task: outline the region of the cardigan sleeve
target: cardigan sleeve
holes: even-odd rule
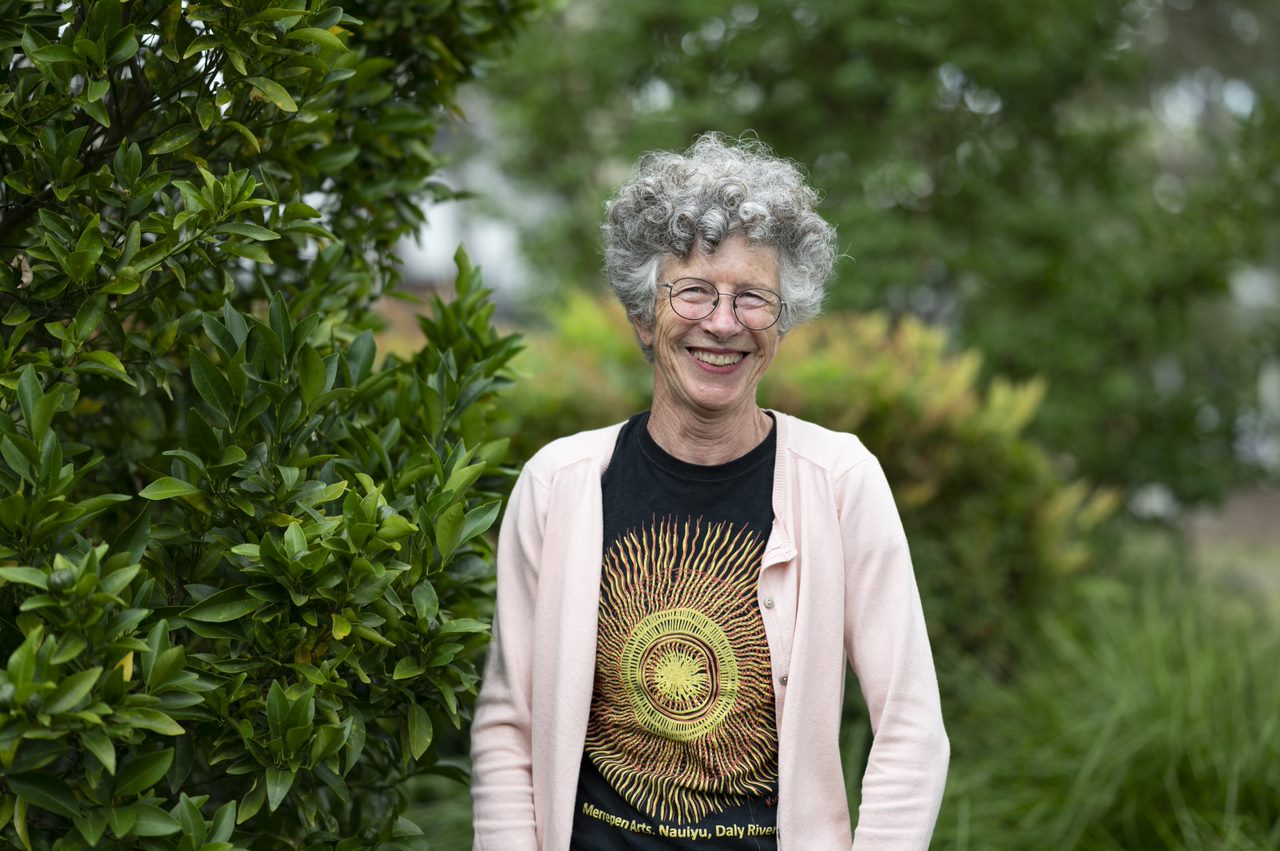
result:
[[[471,736],[474,851],[537,851],[538,843],[533,797],[531,730],[531,656],[535,595],[545,513],[546,491],[527,466],[516,482],[500,529],[497,552],[497,590],[493,634],[474,717]]]
[[[838,486],[846,574],[844,643],[868,709],[874,738],[863,780],[859,816],[853,844],[855,851],[923,851],[928,848],[942,798],[949,758],[949,744],[943,724],[936,674],[905,534],[885,476],[875,457],[867,457],[845,473]]]

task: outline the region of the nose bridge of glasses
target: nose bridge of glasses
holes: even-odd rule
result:
[[[725,311],[731,319],[736,317],[736,294],[731,292],[724,292],[716,290],[714,299],[711,304],[709,315],[713,315],[721,311],[721,306],[724,305],[726,309]]]

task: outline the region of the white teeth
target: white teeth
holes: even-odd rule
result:
[[[744,358],[744,353],[738,352],[726,354],[717,354],[700,350],[691,350],[693,357],[705,363],[717,366],[727,366],[735,364]]]

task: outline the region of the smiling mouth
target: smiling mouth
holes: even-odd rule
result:
[[[743,352],[717,353],[698,349],[689,349],[692,356],[697,360],[713,366],[730,366],[738,363],[747,355]]]

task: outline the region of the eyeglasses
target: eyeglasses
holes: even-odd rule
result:
[[[657,286],[668,289],[671,306],[676,314],[688,320],[699,320],[708,317],[717,309],[721,296],[731,296],[732,312],[739,323],[749,330],[761,331],[772,327],[778,320],[785,304],[776,292],[766,289],[748,289],[733,293],[720,292],[709,282],[696,278],[683,278],[670,283]]]

